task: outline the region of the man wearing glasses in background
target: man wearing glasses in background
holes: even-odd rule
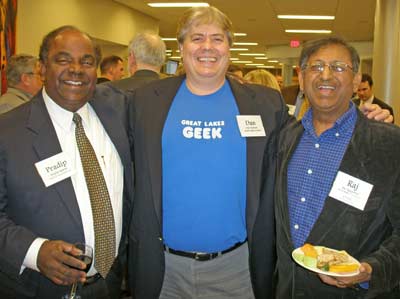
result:
[[[29,101],[41,88],[43,84],[40,75],[40,66],[37,58],[31,55],[20,54],[12,56],[9,61],[6,72],[8,87],[7,92],[0,97],[0,114],[1,114],[13,109],[22,104]]]
[[[275,209],[277,226],[278,280],[276,298],[375,298],[380,295],[386,298],[399,298],[400,263],[400,131],[398,127],[380,122],[368,121],[351,100],[352,93],[357,90],[361,77],[358,72],[360,60],[356,50],[341,39],[331,37],[306,43],[301,53],[299,78],[300,86],[309,100],[311,107],[300,122],[293,122],[282,130],[277,159],[278,168]],[[346,251],[360,261],[359,274],[349,277],[336,277],[314,273],[295,264],[291,257],[292,251],[305,243],[309,243]]]

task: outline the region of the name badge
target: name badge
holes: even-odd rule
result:
[[[331,190],[329,196],[344,203],[363,211],[373,187],[373,185],[345,173],[339,171],[334,182]]]
[[[239,129],[242,137],[259,137],[266,136],[263,124],[260,115],[238,115],[236,116]]]
[[[75,173],[73,168],[72,163],[67,154],[62,152],[39,162],[35,163],[35,166],[44,183],[46,187],[48,187],[69,177]]]

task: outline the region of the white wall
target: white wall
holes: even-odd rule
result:
[[[17,28],[17,53],[26,53],[38,56],[39,46],[44,35],[56,28],[63,25],[74,25],[96,38],[122,46],[117,54],[118,56],[136,33],[147,30],[158,33],[159,24],[157,20],[125,6],[109,0],[19,0],[18,5]],[[104,55],[110,55],[106,47]]]

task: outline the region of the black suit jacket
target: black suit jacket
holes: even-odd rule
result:
[[[132,91],[152,81],[160,79],[160,75],[152,70],[147,70],[143,69],[135,72],[131,77],[119,80],[107,82],[106,84],[113,86],[120,89],[124,91]]]
[[[389,105],[383,101],[379,100],[378,98],[374,97],[372,104],[376,104],[382,108],[382,109],[386,109],[390,111],[390,113],[393,117],[393,124],[394,122],[394,115],[393,108]],[[360,106],[360,101],[362,101],[358,98],[357,98],[352,101],[358,106],[356,107]]]
[[[277,298],[346,298],[350,299],[359,298],[400,298],[400,292],[391,290],[399,285],[400,277],[400,129],[393,125],[367,120],[358,110],[358,118],[354,132],[338,170],[372,184],[373,188],[363,212],[328,196],[322,211],[310,233],[306,242],[316,245],[321,245],[346,251],[359,260],[369,263],[373,269],[369,292],[349,288],[341,289],[327,285],[321,282],[317,275],[295,264],[291,257],[291,253],[294,249],[291,238],[288,206],[287,199],[287,168],[291,157],[299,142],[304,130],[301,122],[294,122],[285,128],[281,135],[278,156],[278,167],[275,208],[277,231],[278,275]]]
[[[84,236],[80,212],[73,188],[71,178],[66,179],[46,188],[35,167],[35,163],[61,152],[61,148],[54,128],[40,92],[31,101],[0,117],[0,278],[0,298],[11,298],[15,295],[39,298],[60,298],[69,288],[56,285],[39,273],[30,269],[26,269],[19,275],[20,268],[27,251],[34,239],[38,237],[47,238],[51,240],[63,240],[71,243],[84,242]],[[118,261],[114,266],[114,270],[121,268],[117,263],[124,263],[126,248],[126,229],[130,214],[132,190],[132,169],[128,138],[126,132],[126,99],[122,93],[113,91],[110,87],[97,87],[94,97],[90,102],[117,150],[124,168],[123,229]]]
[[[161,144],[163,127],[172,102],[184,78],[184,76],[165,79],[150,83],[146,86],[135,91],[133,100],[130,104],[131,138],[135,163],[135,202],[132,221],[129,234],[130,242],[129,252],[130,256],[129,267],[134,296],[137,299],[158,299],[162,286],[165,268],[162,228],[162,153]],[[266,132],[266,137],[247,138],[247,195],[246,218],[247,233],[250,253],[249,263],[253,288],[256,298],[270,298],[272,294],[273,283],[272,276],[275,263],[275,235],[273,213],[273,189],[275,173],[275,158],[277,135],[281,127],[288,117],[286,107],[279,92],[259,85],[242,85],[234,80],[229,81],[241,115],[260,115]]]

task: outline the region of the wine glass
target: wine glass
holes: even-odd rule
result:
[[[82,261],[87,265],[85,269],[84,270],[76,268],[78,270],[83,271],[87,273],[89,270],[91,266],[93,257],[93,248],[89,245],[81,243],[75,243],[74,246],[81,251],[81,254],[74,257]],[[81,299],[81,295],[77,295],[77,289],[78,283],[74,283],[71,288],[70,292],[69,293],[62,296],[62,299]],[[73,268],[75,267],[70,267]]]

